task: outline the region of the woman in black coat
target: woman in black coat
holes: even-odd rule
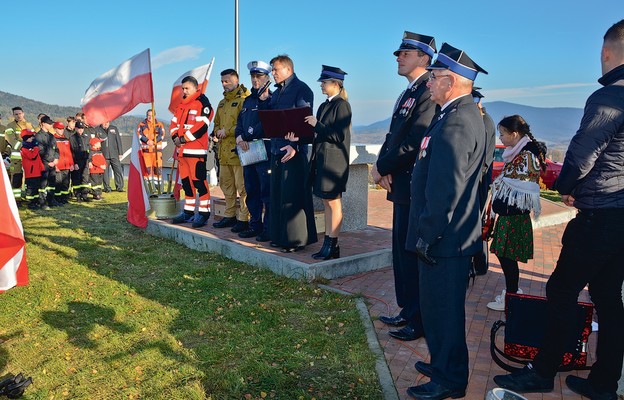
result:
[[[340,250],[338,240],[343,218],[341,201],[342,193],[346,191],[349,168],[350,131],[352,114],[350,105],[347,100],[347,93],[343,86],[344,77],[347,73],[338,68],[323,65],[320,78],[322,93],[327,95],[327,101],[320,105],[316,117],[312,116],[306,117],[306,122],[314,127],[315,135],[310,163],[310,181],[313,187],[313,194],[322,199],[325,210],[325,239],[320,251],[311,256],[316,259],[326,260],[340,257]]]

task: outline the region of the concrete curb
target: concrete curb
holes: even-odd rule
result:
[[[399,400],[399,396],[396,388],[382,348],[378,341],[377,334],[371,319],[368,308],[362,298],[356,298],[356,305],[360,315],[361,320],[365,330],[368,345],[370,349],[376,357],[376,369],[384,400]],[[353,296],[353,294],[325,285],[319,284],[318,287],[325,290],[348,296]]]
[[[245,246],[229,240],[218,237],[204,231],[200,231],[158,220],[149,220],[146,232],[152,235],[170,239],[182,244],[191,249],[206,252],[213,252],[234,260],[270,270],[275,273],[286,277],[311,281],[319,278],[332,279],[352,275],[385,267],[392,264],[391,249],[386,249],[309,264],[288,258],[276,253],[260,249],[260,244],[256,247]]]
[[[536,220],[532,219],[533,228],[536,229],[566,223],[575,217],[577,212],[575,208],[566,206],[562,203],[549,200],[544,198],[540,198],[544,209],[544,205],[557,211],[541,216]]]

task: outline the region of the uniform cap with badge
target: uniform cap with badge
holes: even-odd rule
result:
[[[263,61],[252,61],[247,64],[247,68],[249,69],[251,75],[252,74],[262,74],[269,75],[271,68],[269,64]]]
[[[81,121],[77,121],[75,125],[75,129],[83,129],[85,128],[85,124]]]
[[[41,123],[43,123],[53,125],[55,121],[50,118],[50,117],[46,115],[41,118]]]
[[[393,54],[396,56],[402,51],[412,51],[419,50],[427,54],[432,58],[433,58],[436,51],[435,39],[433,37],[419,34],[407,31],[405,31],[403,37],[402,41],[399,47]]]
[[[444,42],[434,63],[426,69],[430,70],[447,69],[461,76],[473,81],[475,80],[479,72],[486,74],[489,74],[475,62],[463,51],[452,46]]]
[[[321,74],[317,82],[320,82],[328,80],[337,80],[344,81],[345,76],[347,73],[339,68],[330,66],[322,65],[322,69]]]

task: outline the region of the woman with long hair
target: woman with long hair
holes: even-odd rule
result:
[[[503,157],[505,163],[501,173],[492,184],[492,211],[498,215],[494,229],[490,252],[497,256],[505,277],[506,289],[486,306],[492,310],[501,311],[505,310],[505,293],[523,293],[519,288],[519,273],[518,262],[524,263],[533,258],[533,233],[530,215],[531,210],[537,218],[541,210],[540,203],[540,170],[546,170],[545,153],[545,146],[536,140],[530,130],[529,124],[519,115],[504,117],[498,124],[501,142],[506,146]]]

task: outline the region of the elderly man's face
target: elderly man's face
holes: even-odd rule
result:
[[[441,106],[447,102],[449,98],[452,86],[454,82],[454,78],[451,72],[447,70],[435,70],[431,72],[430,77],[427,83],[431,96],[431,100],[435,103]]]

